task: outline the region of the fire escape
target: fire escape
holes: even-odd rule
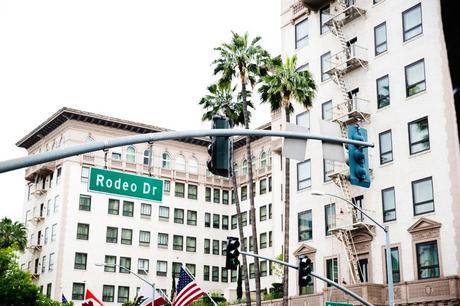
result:
[[[370,117],[369,102],[363,99],[359,98],[356,92],[351,91],[346,82],[346,76],[351,72],[358,69],[367,69],[366,49],[356,44],[353,40],[347,41],[343,29],[348,23],[356,19],[365,17],[366,11],[354,5],[354,1],[338,0],[332,3],[330,9],[331,17],[326,23],[332,33],[338,40],[341,50],[330,57],[330,68],[327,72],[340,89],[342,100],[334,105],[332,111],[333,117],[333,121],[339,124],[343,138],[347,138],[347,125],[360,125],[370,122]],[[364,231],[373,236],[373,226],[364,222],[357,210],[352,208],[347,204],[344,206],[340,206],[336,221],[336,227],[332,231],[337,238],[342,244],[345,250],[349,265],[352,283],[361,283],[360,273],[359,258],[355,246],[354,237],[358,234]],[[353,202],[353,196],[350,188],[349,175],[349,169],[344,165],[339,171],[335,171],[331,176],[334,182],[342,191],[344,198]],[[345,153],[348,147],[344,145]]]

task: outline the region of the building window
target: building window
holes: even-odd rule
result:
[[[359,272],[359,276],[361,283],[368,282],[369,280],[369,267],[368,258],[363,258],[358,260],[358,264],[359,268],[358,270]]]
[[[211,189],[210,187],[206,187],[205,190],[205,201],[207,202],[211,202]]]
[[[179,171],[185,172],[186,168],[186,164],[185,157],[181,154],[179,154],[176,158],[175,168],[178,172]]]
[[[380,159],[380,164],[385,164],[390,162],[393,161],[392,139],[392,134],[391,130],[389,130],[379,134],[379,139]]]
[[[218,214],[213,214],[213,228],[219,229],[220,227],[220,215]]]
[[[390,93],[389,78],[388,74],[377,79],[376,81],[377,99],[377,103],[378,109],[382,108],[386,106],[390,105]]]
[[[86,211],[90,211],[91,209],[91,196],[85,195],[80,195],[79,204],[79,210]]]
[[[223,267],[221,269],[221,282],[227,283],[228,281],[228,270]]]
[[[260,249],[268,248],[267,247],[267,233],[261,233],[260,236]]]
[[[430,177],[422,179],[412,182],[412,192],[414,211],[414,215],[418,215],[427,213],[435,211],[434,206],[433,189],[432,178]]]
[[[143,156],[143,165],[148,166],[150,165],[150,149],[146,149],[145,151],[144,149]]]
[[[158,233],[158,247],[167,248],[168,246],[168,238],[170,236],[166,233]]]
[[[196,277],[196,265],[194,264],[186,263],[186,267],[187,269],[190,273],[191,274],[195,277]]]
[[[48,267],[48,271],[53,271],[54,269],[54,257],[55,253],[50,253],[49,258]]]
[[[323,159],[323,178],[324,182],[328,182],[332,180],[333,179],[329,176],[334,172],[334,161],[332,160]]]
[[[238,275],[237,270],[230,270],[231,272],[231,282],[237,282]]]
[[[140,230],[139,235],[139,244],[142,245],[149,245],[150,243],[150,232],[148,231],[144,231]]]
[[[325,234],[326,236],[331,235],[331,230],[335,228],[336,226],[336,216],[335,203],[333,203],[325,206]]]
[[[162,152],[162,156],[161,167],[164,169],[170,169],[171,167],[171,160],[170,156],[168,152],[164,152],[163,154]]]
[[[138,261],[138,274],[148,274],[149,270],[149,260],[147,259],[139,258]]]
[[[241,215],[242,222],[242,226],[247,226],[248,222],[248,219],[247,212],[242,212]]]
[[[222,193],[222,204],[229,204],[229,191],[227,190],[223,190]]]
[[[129,163],[135,163],[136,161],[136,152],[134,147],[132,146],[128,146],[126,152],[126,162]]]
[[[212,281],[214,282],[218,282],[219,280],[219,267],[215,266],[213,266],[212,269]]]
[[[255,278],[255,265],[254,263],[250,263],[249,266],[249,278],[251,279]]]
[[[157,261],[157,266],[156,275],[159,276],[167,276],[167,262],[165,261]]]
[[[55,241],[56,240],[57,232],[57,224],[53,224],[51,230],[51,241]]]
[[[305,160],[307,161],[297,163],[297,190],[301,190],[307,188],[311,186],[311,165],[310,160]]]
[[[399,251],[398,247],[392,247],[390,252],[392,269],[393,282],[395,283],[399,283],[401,281],[400,272],[399,255]],[[386,248],[384,251],[385,258],[383,260],[385,268],[387,281],[388,279],[388,272],[386,262]]]
[[[259,189],[259,194],[261,195],[266,193],[267,191],[267,179],[265,178],[266,179],[262,179],[260,180]]]
[[[128,201],[123,201],[123,216],[133,217],[134,206],[134,202]]]
[[[216,203],[220,203],[220,189],[213,189],[213,202]]]
[[[56,195],[54,199],[53,215],[54,213],[55,215],[58,211],[60,204],[60,199],[59,195]]]
[[[196,158],[191,158],[188,163],[188,172],[193,174],[197,174],[198,172],[198,162]]]
[[[312,238],[312,210],[308,210],[303,212],[298,213],[298,241],[302,241],[311,240]]]
[[[182,265],[182,264],[177,262],[173,262],[172,265],[172,272],[174,277],[178,278],[180,274],[180,269]]]
[[[224,230],[228,230],[229,228],[229,217],[227,215],[223,215],[222,218],[222,229]]]
[[[103,285],[102,301],[107,302],[113,302],[114,300],[115,291],[115,287],[111,285]]]
[[[46,256],[43,256],[42,259],[42,265],[41,272],[44,273],[45,273],[46,269]],[[21,265],[21,270],[24,270],[24,264]]]
[[[62,168],[58,168],[57,170],[56,177],[56,185],[59,185],[60,183],[61,178],[62,174]]]
[[[197,224],[197,213],[196,211],[188,210],[187,213],[187,224],[190,225],[196,226]]]
[[[131,258],[129,257],[120,257],[120,262],[119,273],[129,273],[129,271],[127,270],[131,270]]]
[[[321,81],[323,82],[330,79],[330,75],[326,72],[329,71],[331,67],[331,54],[329,51],[321,56],[320,63],[321,61]]]
[[[265,205],[263,206],[261,206],[259,210],[259,215],[260,221],[265,221],[267,218],[267,206]]]
[[[215,255],[219,255],[220,253],[220,249],[219,251],[220,246],[219,244],[219,240],[213,240],[212,243],[212,254]]]
[[[173,235],[173,250],[183,251],[183,236],[179,235]]]
[[[211,227],[211,214],[209,213],[205,213],[205,227]]]
[[[205,281],[209,281],[210,279],[210,266],[206,265],[204,265],[203,270],[203,280]]]
[[[221,248],[221,254],[222,256],[226,256],[227,246],[227,241],[222,241]]]
[[[115,272],[116,270],[116,265],[115,267],[116,261],[116,256],[106,255],[105,254],[105,258],[104,263],[105,263],[104,267],[104,271],[107,272]]]
[[[187,237],[186,240],[186,251],[189,252],[196,252],[196,238],[194,237]]]
[[[247,160],[244,160],[242,164],[242,171],[244,176],[248,175],[248,164]]]
[[[114,227],[107,227],[106,236],[106,242],[111,243],[117,243],[118,241],[118,228]]]
[[[151,204],[141,203],[141,216],[144,217],[149,217],[151,216],[152,208]]]
[[[73,283],[72,290],[72,300],[82,300],[84,299],[85,285],[84,283]]]
[[[332,108],[333,110],[332,100],[329,100],[329,101],[322,103],[322,120],[324,120],[329,121],[333,119],[333,113]]]
[[[308,131],[310,131],[310,113],[308,110],[297,115],[296,116],[296,125],[301,126],[307,128]]]
[[[121,244],[131,245],[132,243],[132,231],[133,230],[129,229],[122,228],[121,233]]]
[[[210,254],[210,248],[211,250],[210,243],[210,239],[204,239],[204,253],[206,254]]]
[[[337,283],[338,281],[338,262],[337,258],[326,259],[326,278],[333,281]],[[332,285],[328,284],[326,285],[329,287]]]
[[[171,188],[171,182],[168,180],[164,180],[164,183],[163,188],[165,193],[169,193]]]
[[[176,182],[175,185],[175,196],[177,197],[184,198],[185,196],[185,185],[184,183],[180,183]]]
[[[74,268],[75,269],[86,270],[87,260],[87,254],[85,253],[75,253]]]
[[[81,171],[81,182],[88,182],[89,176],[89,167],[82,166]],[[51,180],[50,178],[50,188],[51,186],[52,178]]]
[[[305,19],[295,25],[295,49],[299,49],[307,45],[308,41],[308,34],[309,30],[308,19]]]
[[[89,238],[89,224],[78,223],[77,226],[77,239],[84,240],[88,240]],[[47,240],[47,228],[45,231],[45,245],[47,241]]]
[[[120,303],[124,303],[128,302],[129,298],[129,287],[125,286],[118,286],[118,295],[117,302]]]
[[[197,198],[198,189],[197,185],[193,185],[189,184],[188,187],[188,199],[192,199],[196,200]]]
[[[420,243],[416,244],[417,258],[417,265],[418,279],[436,278],[440,277],[440,271],[437,246],[437,241],[432,241],[428,242]]]
[[[184,222],[184,210],[182,209],[175,208],[174,211],[174,223],[183,224]]]
[[[169,219],[169,207],[161,206],[159,206],[159,220],[168,221]]]
[[[237,221],[238,223],[237,219],[237,215],[232,215],[231,218],[231,229],[236,229],[238,225],[236,224],[238,224]]]
[[[428,119],[429,118],[426,117],[413,121],[408,124],[409,135],[410,153],[411,155],[414,154],[425,151],[430,149],[429,128]]]
[[[326,24],[326,23],[330,18],[331,16],[330,11],[330,7],[328,4],[327,6],[321,9],[320,10],[320,34],[324,34],[328,32],[329,32],[329,28]]]
[[[403,29],[403,40],[406,41],[415,37],[423,33],[422,20],[422,13],[421,4],[419,4],[407,10],[402,13]]]
[[[382,195],[383,217],[383,221],[386,222],[392,221],[396,220],[396,209],[395,196],[395,192],[394,187],[393,187],[382,190]]]
[[[426,84],[425,71],[424,58],[405,67],[406,92],[406,97],[409,97],[418,93],[426,90]]]
[[[121,201],[114,199],[109,199],[108,204],[108,214],[117,215],[119,215],[119,202]]]
[[[247,186],[242,186],[241,189],[241,201],[243,201],[247,200]]]
[[[384,22],[374,28],[374,38],[375,54],[376,56],[386,51],[387,51],[387,39],[386,26],[386,22]]]

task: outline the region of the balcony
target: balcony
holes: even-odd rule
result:
[[[40,252],[42,248],[42,245],[40,244],[31,244],[25,248],[27,248],[27,249],[33,253]]]
[[[341,51],[331,56],[330,63],[330,69],[326,71],[337,83],[336,76],[339,75],[344,75],[360,67],[367,68],[368,61],[367,60],[367,49],[356,44],[352,44],[352,45]]]
[[[25,179],[30,182],[35,182],[37,175],[44,177],[51,174],[55,171],[56,167],[56,161],[52,161],[45,163],[41,164],[27,168],[25,175]]]
[[[46,194],[47,192],[47,190],[46,189],[38,188],[36,189],[30,193],[34,196],[39,197]]]
[[[316,11],[320,9],[322,7],[332,2],[332,0],[301,0],[301,3],[306,7],[311,10]]]
[[[349,5],[351,6],[347,6],[344,10],[342,10],[337,14],[332,16],[325,24],[331,29],[332,33],[336,33],[335,30],[336,27],[339,26],[341,27],[350,22],[366,14],[366,10],[359,8],[358,7],[354,5]],[[337,7],[336,10],[337,12]]]
[[[43,216],[36,216],[34,217],[33,217],[27,221],[33,222],[36,225],[45,220],[45,217]]]
[[[370,101],[353,96],[351,99],[345,102],[335,105],[332,110],[333,121],[339,121],[346,125],[354,124],[358,122],[366,121],[370,121]]]

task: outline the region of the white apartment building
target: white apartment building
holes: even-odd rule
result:
[[[369,189],[351,186],[346,178],[349,173],[348,166],[323,159],[321,144],[314,142],[308,143],[305,161],[291,162],[291,220],[290,245],[290,256],[293,263],[300,254],[308,255],[313,260],[313,270],[338,282],[349,285],[377,306],[387,303],[384,232],[370,221],[351,209],[347,203],[332,196],[320,197],[311,195],[311,191],[318,190],[341,196],[353,201],[381,223],[389,227],[396,303],[404,305],[451,305],[459,303],[459,236],[458,219],[460,154],[451,79],[444,35],[440,1],[422,0],[395,1],[391,0],[281,0],[282,56],[298,55],[298,70],[307,69],[312,73],[318,88],[312,109],[306,110],[296,105],[295,120],[315,133],[320,133],[320,123],[325,120],[334,122],[345,129],[347,124],[358,124],[368,130],[369,141],[375,143],[374,149],[369,149],[372,181]],[[300,293],[297,284],[297,273],[290,272],[290,296],[306,295],[291,299],[294,304],[320,305],[329,300],[341,301],[352,300],[335,290],[329,290],[324,283],[315,280]],[[272,126],[273,130],[283,128],[284,114],[273,114]],[[278,152],[282,149],[279,142],[272,151]],[[274,182],[280,182],[278,174],[274,172]]]
[[[95,266],[104,262],[124,266],[153,282],[167,294],[171,293],[173,273],[178,273],[181,264],[185,264],[196,277],[199,285],[206,291],[223,293],[231,302],[236,299],[236,271],[229,273],[225,268],[226,236],[238,236],[236,214],[229,180],[210,175],[205,166],[208,158],[207,147],[210,142],[207,138],[194,138],[181,141],[168,141],[117,148],[104,152],[96,152],[43,164],[28,168],[25,173],[26,189],[24,208],[24,221],[27,225],[30,245],[20,261],[23,268],[29,270],[44,293],[58,301],[62,294],[77,303],[83,299],[85,289],[89,289],[107,305],[118,305],[134,298],[141,283],[137,278],[121,268]],[[136,134],[165,131],[157,127],[67,108],[62,108],[16,144],[32,154],[78,145],[86,142]],[[260,254],[272,257],[278,255],[281,249],[275,250],[272,237],[274,225],[273,218],[270,139],[257,139],[253,144],[255,166],[257,223]],[[161,203],[88,191],[89,167],[95,167],[164,179],[164,196]],[[238,165],[238,179],[241,184],[241,204],[245,236],[250,237],[247,173],[247,164],[244,160],[244,140],[238,140],[235,160]],[[275,280],[267,261],[261,261],[261,286],[268,289]],[[248,259],[250,266],[251,287],[254,291],[254,259]]]

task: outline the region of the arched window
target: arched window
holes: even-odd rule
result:
[[[182,154],[178,154],[176,158],[175,168],[176,170],[185,172],[186,168],[186,162],[185,158]]]
[[[236,178],[238,175],[238,164],[236,163],[234,163],[233,168],[234,174]]]
[[[134,147],[133,146],[129,146],[127,149],[126,154],[126,161],[130,163],[135,163],[136,161],[136,151]]]
[[[261,168],[265,168],[267,165],[267,153],[265,151],[262,151],[261,155],[260,153],[260,166]]]
[[[144,149],[143,158],[143,164],[147,166],[149,165],[150,157],[150,149],[146,149],[145,151]]]
[[[196,158],[194,156],[193,158],[189,160],[188,165],[188,169],[189,173],[196,174],[198,173],[198,162]]]
[[[168,152],[164,152],[163,154],[162,152],[162,156],[161,167],[165,169],[170,169],[170,154]]]
[[[251,158],[252,167],[253,171],[256,169],[256,159],[254,155],[252,155]]]
[[[248,163],[246,159],[243,161],[242,168],[243,175],[247,175],[248,173]]]

